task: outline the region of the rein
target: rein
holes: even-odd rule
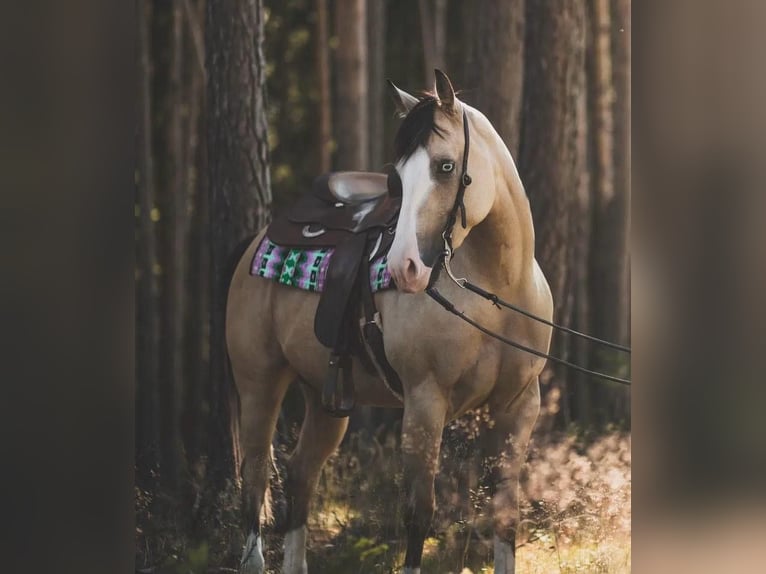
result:
[[[470,135],[466,110],[463,108],[464,149],[461,174],[456,198],[447,220],[442,236],[444,248],[434,267],[426,292],[431,298],[448,311],[487,335],[506,344],[539,357],[544,358],[591,376],[625,385],[632,385],[630,380],[590,370],[544,352],[530,348],[489,330],[456,308],[454,304],[441,294],[435,286],[442,266],[451,280],[461,288],[472,292],[490,301],[498,308],[504,307],[558,330],[625,353],[631,353],[631,348],[594,337],[544,319],[508,302],[472,283],[465,278],[457,278],[451,270],[450,263],[454,250],[452,244],[452,233],[460,211],[462,228],[467,228],[466,211],[464,199],[466,189],[472,182],[467,166],[470,146]]]

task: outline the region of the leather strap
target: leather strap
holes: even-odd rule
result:
[[[445,249],[440,255],[434,264],[433,268],[426,291],[432,289],[438,280],[441,270],[445,263],[445,259],[452,256],[452,233],[457,220],[457,215],[459,211],[461,215],[461,224],[464,230],[467,226],[466,210],[464,200],[466,189],[472,183],[472,179],[468,172],[468,160],[470,148],[470,133],[466,111],[463,108],[464,146],[461,174],[456,197],[452,208],[448,216],[442,235],[445,245]]]
[[[390,364],[386,356],[381,321],[381,317],[376,308],[369,280],[370,260],[366,258],[362,266],[365,270],[364,276],[367,280],[361,282],[362,296],[362,305],[364,313],[362,328],[362,333],[367,346],[372,353],[372,357],[388,388],[400,397],[403,395],[403,385],[396,371]]]

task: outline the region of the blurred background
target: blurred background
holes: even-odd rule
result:
[[[308,189],[314,177],[329,170],[379,170],[392,159],[391,146],[398,123],[386,91],[386,77],[413,94],[432,87],[434,66],[447,72],[462,99],[485,113],[512,152],[530,199],[535,222],[537,258],[553,289],[557,322],[622,344],[630,344],[629,233],[630,203],[630,0],[285,0],[137,0],[137,70],[135,246],[136,358],[136,568],[148,571],[199,571],[236,566],[242,541],[236,461],[236,405],[223,346],[222,319],[229,253],[240,240],[258,231],[278,211]],[[542,378],[544,405],[523,479],[525,530],[519,542],[523,572],[629,572],[631,390],[550,366]],[[344,444],[325,469],[313,518],[309,564],[318,572],[389,572],[400,561],[404,530],[391,502],[399,500],[397,440],[401,411],[358,409]],[[438,514],[426,556],[435,572],[479,571],[488,562],[491,537],[483,524],[482,466],[472,447],[484,416],[474,413],[445,429],[444,458],[438,485]],[[552,353],[586,367],[628,377],[631,369],[626,359],[556,335]],[[300,392],[288,395],[275,442],[280,461],[293,445],[302,415]],[[269,544],[271,562],[277,565],[279,545],[276,527]],[[276,480],[275,512],[278,523],[279,491]]]

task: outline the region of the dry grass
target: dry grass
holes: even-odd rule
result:
[[[518,537],[517,572],[523,574],[630,573],[630,436],[614,433],[587,443],[574,437],[562,437],[533,444],[522,477],[522,527]],[[353,573],[395,573],[403,560],[405,534],[398,512],[401,503],[399,487],[401,474],[397,463],[395,439],[389,437],[384,442],[361,435],[331,460],[324,474],[310,527],[312,543],[308,557],[314,572]],[[474,485],[466,496],[465,486],[480,475],[471,456],[471,439],[465,440],[473,432],[459,433],[459,441],[447,442],[438,485],[440,507],[424,553],[423,572],[491,573],[491,533],[486,524],[486,499],[481,488]]]
[[[522,476],[521,493],[522,524],[517,539],[517,574],[630,573],[630,465],[630,435],[613,433],[588,442],[569,435],[533,441]],[[324,468],[309,525],[310,535],[308,558],[311,573],[368,574],[397,572],[403,561],[405,534],[401,517],[401,468],[397,432],[385,432],[375,437],[363,431],[350,437]],[[491,573],[492,532],[487,523],[485,491],[478,485],[483,471],[475,456],[475,425],[462,423],[447,432],[437,489],[438,512],[424,552],[423,573]],[[209,552],[190,547],[168,519],[151,513],[153,505],[145,492],[137,497],[138,512],[137,564],[166,564],[162,571],[175,572],[182,563],[186,572],[207,572],[237,565],[236,547],[241,542],[235,534],[236,498],[230,493],[222,499],[218,528],[210,533]],[[280,563],[281,538],[275,533],[267,536],[267,560],[274,567]],[[198,564],[189,569],[193,553]]]

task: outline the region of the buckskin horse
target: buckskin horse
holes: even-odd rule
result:
[[[400,379],[401,393],[396,393],[356,353],[352,358],[356,404],[403,408],[401,444],[403,458],[407,544],[403,573],[419,574],[423,547],[435,508],[434,483],[443,428],[448,422],[477,407],[487,408],[494,423],[481,436],[495,465],[490,484],[495,573],[509,574],[515,572],[515,536],[519,524],[518,489],[520,471],[540,404],[539,377],[546,359],[501,344],[446,312],[424,292],[432,286],[485,326],[541,353],[548,353],[551,327],[514,313],[501,313],[487,300],[472,296],[450,277],[473,277],[502,297],[545,319],[552,319],[553,303],[549,286],[534,257],[534,232],[529,202],[510,152],[485,115],[458,99],[447,75],[436,69],[434,92],[415,97],[389,84],[402,122],[395,140],[395,172],[400,188],[400,206],[387,256],[387,269],[397,288],[374,292],[386,359]],[[318,341],[313,325],[321,295],[259,277],[252,272],[252,263],[266,230],[247,247],[232,277],[227,304],[226,341],[240,402],[240,436],[244,503],[250,526],[239,572],[250,574],[265,572],[260,515],[269,481],[271,443],[281,405],[289,385],[298,380],[305,397],[305,415],[297,445],[286,465],[285,495],[288,501],[283,570],[285,574],[306,573],[307,515],[322,465],[341,443],[349,418],[335,416],[323,406],[322,391],[327,375],[327,348]],[[338,199],[358,202],[386,194],[385,177],[357,172],[339,173],[335,193]],[[448,275],[436,272],[446,258]],[[314,235],[306,225],[303,236]]]

